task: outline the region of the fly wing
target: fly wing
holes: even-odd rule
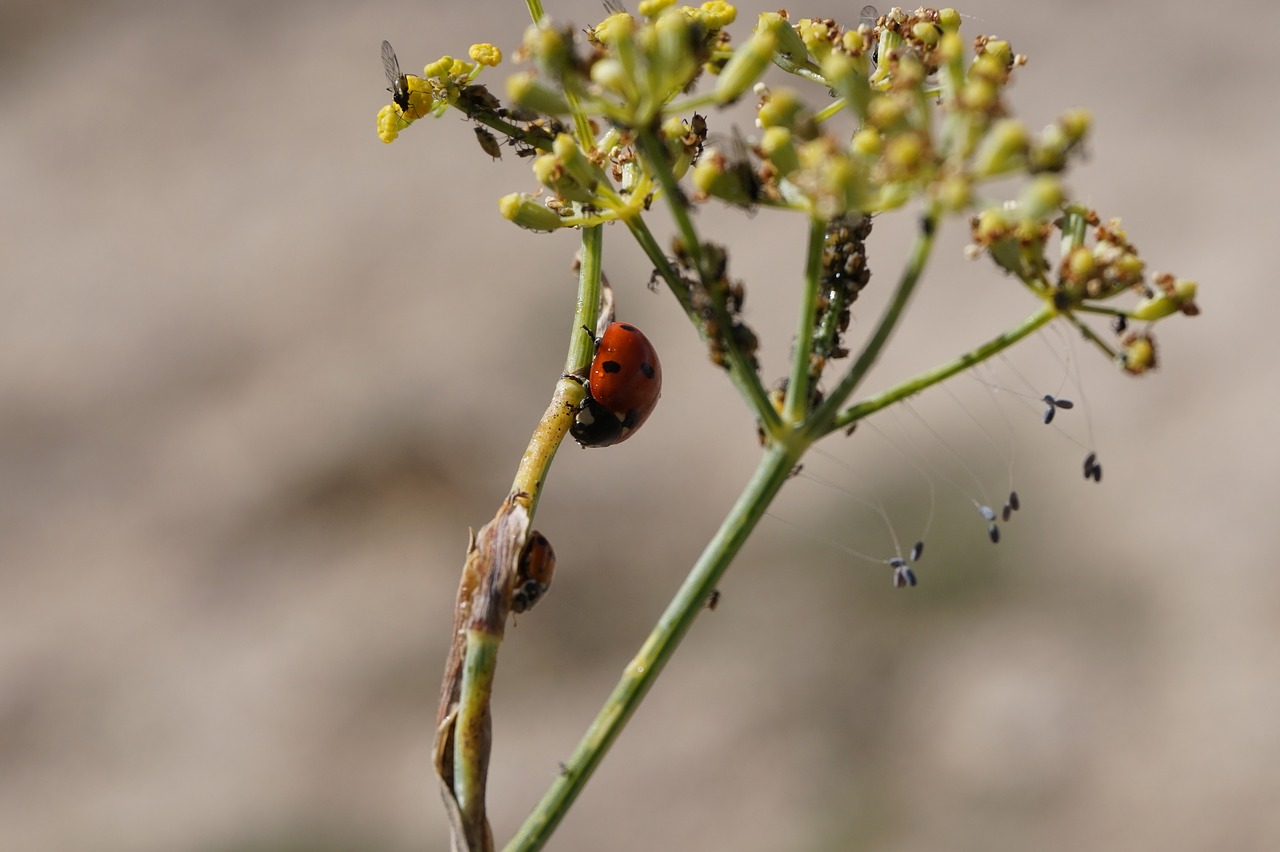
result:
[[[401,75],[397,57],[389,41],[383,40],[381,47],[381,52],[384,68],[388,82],[395,86]]]

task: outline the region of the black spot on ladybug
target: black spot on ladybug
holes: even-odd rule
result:
[[[600,366],[605,373],[615,374],[620,372],[623,366],[617,361],[610,360],[602,362]]]
[[[655,372],[654,368],[651,363],[645,362],[640,367],[641,371],[645,376],[646,378],[650,379],[654,378]]]
[[[628,324],[623,323],[621,326],[623,329],[629,332],[638,332],[638,330],[635,326]]]

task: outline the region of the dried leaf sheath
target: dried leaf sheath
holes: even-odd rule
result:
[[[528,511],[518,500],[528,496],[518,493],[508,497],[493,520],[471,537],[455,605],[453,638],[442,687],[433,760],[453,830],[453,847],[460,852],[487,852],[494,847],[485,811],[485,784],[492,741],[490,706],[497,651],[503,637],[519,556],[527,540],[530,523]]]

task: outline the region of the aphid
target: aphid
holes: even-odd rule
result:
[[[553,578],[556,559],[554,550],[544,535],[535,530],[530,535],[521,553],[517,564],[515,588],[512,595],[512,610],[517,613],[522,613],[532,608],[548,590]]]
[[[410,91],[408,81],[408,75],[401,73],[397,57],[389,41],[383,40],[381,48],[382,59],[387,79],[391,85],[387,89],[393,96],[393,102],[404,112],[409,110],[410,104]]]
[[[1004,522],[1008,522],[1012,516],[1013,510],[1012,506],[1006,502],[1002,510],[1001,519]]]
[[[989,525],[988,530],[989,538],[993,544],[999,543],[1000,537],[999,527],[994,522]]]
[[[473,128],[478,142],[485,153],[496,159],[501,159],[502,156],[501,147],[495,135],[483,127],[477,126]]]
[[[1125,333],[1128,327],[1127,319],[1123,314],[1117,315],[1112,319],[1111,326],[1112,329],[1117,335]]]
[[[984,519],[990,522],[994,521],[996,517],[995,511],[990,506],[982,505],[977,508]]]
[[[1016,491],[1011,491],[1008,499],[1008,503],[1013,510],[1016,511],[1020,509],[1020,501]]]
[[[660,395],[662,378],[661,365],[653,345],[639,329],[629,323],[615,322],[609,325],[597,343],[596,353],[590,370],[587,396],[570,429],[571,434],[584,447],[605,447],[624,441],[642,425],[655,408]]]
[[[913,563],[917,561],[922,557],[924,546],[924,541],[917,541],[913,547],[910,554],[910,559]]]
[[[721,592],[717,589],[713,589],[708,597],[705,605],[708,610],[714,611],[718,605],[721,597]]]
[[[690,132],[686,137],[686,145],[691,144],[688,140],[692,138],[691,146],[693,150],[691,161],[695,164],[702,155],[708,133],[708,129],[705,117],[695,112],[689,121]]]

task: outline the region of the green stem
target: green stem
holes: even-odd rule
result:
[[[642,218],[638,215],[629,217],[624,221],[636,240],[691,320],[697,323],[697,318],[688,288],[676,271]]]
[[[1047,301],[1040,309],[1016,326],[948,363],[920,374],[875,396],[860,402],[840,412],[828,431],[844,428],[900,400],[913,395],[966,369],[989,358],[1044,326],[1060,314]]]
[[[658,180],[689,255],[702,282],[709,292],[714,290],[713,282],[708,281],[708,271],[705,266],[702,244],[689,214],[689,204],[673,174],[661,139],[652,131],[639,132],[637,143],[648,164],[649,170]],[[733,325],[722,298],[716,297],[711,299],[717,320],[724,331],[724,344],[729,363],[730,377],[760,420],[767,434],[774,435],[778,432],[780,421],[755,371],[730,332]]]
[[[473,629],[468,631],[457,718],[455,724],[453,791],[465,824],[477,833],[484,824],[485,793],[490,743],[487,734],[490,724],[490,705],[501,637],[487,631]]]
[[[835,427],[836,413],[856,388],[876,361],[896,326],[921,276],[932,249],[938,221],[937,208],[931,205],[924,215],[921,227],[891,301],[872,336],[865,345],[851,369],[812,416],[806,429],[810,442],[828,433]]]
[[[804,285],[794,346],[792,369],[785,397],[783,420],[791,425],[802,421],[808,409],[815,317],[819,295],[822,261],[825,246],[827,222],[817,218],[810,218],[808,247],[805,266]]]
[[[723,574],[788,477],[802,450],[773,445],[764,453],[757,470],[641,648],[627,666],[620,681],[555,781],[506,848],[506,852],[541,849],[624,727],[694,621]]]
[[[540,24],[544,16],[544,12],[542,7],[541,0],[526,0],[526,5],[530,15],[531,19],[534,24]]]
[[[528,495],[523,500],[531,518],[535,512],[549,469],[570,424],[571,414],[582,401],[584,391],[580,382],[562,378],[553,396],[552,400],[530,439],[516,471],[512,486],[512,493]],[[597,226],[582,229],[582,241],[578,298],[563,373],[570,375],[585,375],[593,357],[594,340],[583,328],[594,329],[600,306],[603,227]]]

